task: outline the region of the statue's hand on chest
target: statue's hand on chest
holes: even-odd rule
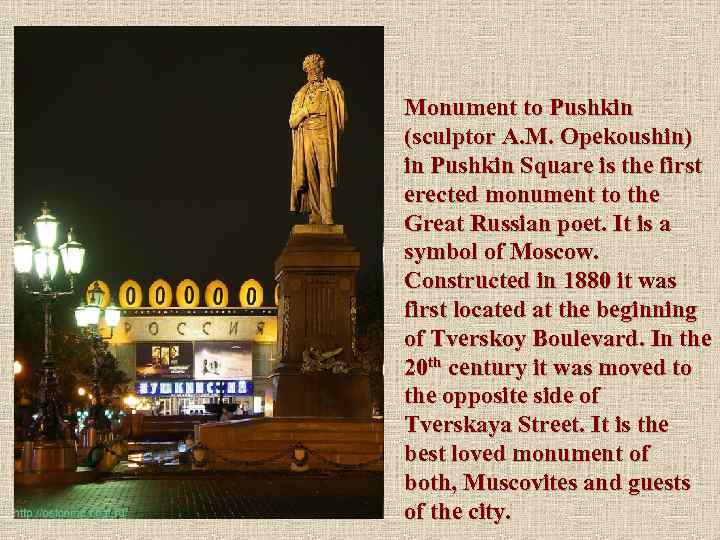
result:
[[[306,103],[309,107],[318,106],[322,101],[327,90],[327,86],[324,82],[311,84],[306,93],[305,99]]]

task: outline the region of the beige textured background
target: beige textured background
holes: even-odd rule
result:
[[[577,125],[581,127],[690,128],[696,141],[688,152],[671,152],[679,158],[703,159],[706,173],[696,176],[640,178],[637,182],[663,191],[662,203],[641,211],[649,216],[667,216],[673,221],[674,233],[664,236],[569,236],[563,243],[596,244],[601,256],[596,269],[678,275],[679,290],[663,295],[637,293],[637,298],[701,303],[701,320],[692,327],[714,333],[719,322],[716,253],[718,242],[718,156],[719,42],[718,10],[716,2],[565,2],[507,3],[393,2],[361,3],[277,2],[161,2],[66,2],[2,3],[0,94],[0,225],[3,235],[0,272],[1,395],[5,412],[11,410],[12,296],[12,84],[13,24],[113,25],[384,24],[386,52],[385,239],[386,319],[386,519],[372,522],[312,521],[101,522],[4,520],[1,526],[6,537],[53,536],[116,538],[232,537],[237,536],[304,538],[418,538],[470,536],[529,538],[719,538],[718,389],[720,374],[713,348],[701,354],[685,350],[665,351],[665,358],[691,361],[695,370],[691,379],[606,381],[598,414],[633,418],[645,414],[669,418],[672,432],[664,436],[552,437],[534,439],[535,445],[654,445],[650,464],[500,466],[442,465],[442,470],[458,478],[462,472],[532,476],[546,472],[579,477],[591,474],[691,476],[692,490],[684,493],[608,494],[467,494],[454,496],[404,494],[401,475],[408,469],[418,476],[441,470],[440,466],[405,465],[402,460],[403,441],[435,447],[454,440],[467,446],[530,444],[532,439],[517,434],[494,440],[478,435],[447,438],[405,434],[403,416],[413,411],[432,418],[462,415],[444,408],[410,408],[402,405],[404,335],[426,324],[400,319],[408,293],[399,286],[403,274],[416,266],[400,259],[401,247],[428,243],[402,229],[402,218],[412,209],[400,201],[403,187],[470,183],[471,178],[418,177],[411,180],[401,176],[402,132],[410,123],[403,116],[403,97],[468,100],[618,97],[635,105],[634,119],[540,120],[527,125],[522,119],[414,120],[416,126],[508,127]],[[400,515],[412,502],[441,500],[462,505],[484,502],[507,505],[513,518],[500,525],[467,521],[451,523],[407,522]],[[0,416],[5,459],[0,462],[4,498],[0,499],[0,515],[12,516],[11,417],[7,413]],[[491,215],[522,211],[529,215],[609,215],[610,209],[570,207],[561,209],[497,208]],[[664,328],[674,333],[686,325],[645,322],[631,324],[590,322],[574,326],[609,331]],[[441,389],[501,386],[500,381],[461,381],[429,376],[419,385]],[[444,359],[531,359],[528,349],[519,354],[477,351],[446,353]],[[508,329],[502,322],[462,323],[450,320],[440,324],[455,330]],[[477,293],[461,295],[466,301],[509,301],[520,296],[511,292]],[[652,158],[669,152],[619,147],[604,152],[611,160],[632,153]],[[654,360],[659,354],[648,351],[600,354],[609,359]],[[594,176],[576,183],[626,188],[629,182],[618,175],[604,180]],[[522,409],[489,408],[468,413],[472,416],[517,417]],[[559,411],[535,409],[540,416],[584,416],[592,412],[580,406]],[[531,176],[503,180],[476,179],[478,184],[530,185]],[[462,270],[519,271],[519,265],[467,265]],[[456,216],[461,208],[425,206],[422,211],[436,216]],[[530,271],[565,272],[568,266],[529,263]],[[552,154],[560,159],[578,156],[572,148],[555,146]],[[449,265],[423,264],[419,271],[445,273]],[[596,381],[558,382],[578,390],[594,386]],[[601,359],[601,355],[559,352],[559,357]],[[515,321],[512,326],[522,332],[536,326],[530,321]],[[553,296],[529,292],[527,300],[550,301]],[[629,296],[609,292],[603,298],[619,302]],[[452,292],[423,298],[454,299]],[[531,379],[524,384],[531,389],[544,384]],[[595,295],[572,294],[578,301]],[[637,209],[617,208],[633,216]],[[479,242],[499,240],[492,236]]]

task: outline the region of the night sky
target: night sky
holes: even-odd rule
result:
[[[273,266],[294,224],[307,222],[306,217],[289,213],[291,145],[288,117],[292,96],[307,81],[301,66],[304,55],[317,51],[326,58],[326,75],[342,82],[350,117],[341,145],[339,185],[334,192],[334,220],[342,225],[362,254],[361,281],[378,277],[382,258],[383,120],[383,28],[44,28],[15,28],[15,222],[30,230],[43,200],[61,222],[61,241],[70,225],[87,250],[81,286],[96,278],[107,281],[116,300],[117,288],[126,278],[136,279],[146,292],[153,279],[164,278],[174,286],[185,277],[195,280],[202,290],[209,281],[218,277],[229,286],[233,306],[241,283],[252,276],[264,285],[266,304],[271,303],[274,285]]]

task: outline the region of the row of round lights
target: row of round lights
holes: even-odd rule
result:
[[[172,285],[164,279],[157,279],[149,286],[147,302],[151,308],[160,309],[171,308],[174,300],[178,308],[194,308],[199,307],[201,298],[200,289],[197,283],[189,279],[184,279],[173,289]],[[118,291],[118,301],[122,309],[135,309],[143,307],[143,289],[137,281],[129,279],[122,283]],[[241,285],[238,295],[240,307],[245,308],[263,307],[264,293],[262,285],[256,279],[248,279]],[[206,308],[223,308],[228,306],[230,298],[228,286],[220,280],[216,279],[207,284],[204,290],[204,302]],[[110,301],[111,296],[109,286],[104,281],[93,281],[88,287],[87,294],[87,305],[95,305],[105,310],[106,321],[108,316],[108,310],[113,308]],[[99,288],[103,292],[101,304],[95,304],[91,295]],[[275,290],[275,306],[278,302],[278,286]]]

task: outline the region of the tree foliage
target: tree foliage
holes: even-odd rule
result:
[[[58,384],[58,399],[65,405],[69,405],[73,408],[85,408],[88,404],[88,396],[78,396],[78,387],[83,387],[90,391],[92,386],[94,352],[91,343],[80,334],[79,328],[75,327],[73,309],[78,300],[71,297],[59,299],[53,306],[53,322],[52,349],[54,354]],[[15,359],[23,365],[23,371],[16,378],[16,393],[29,396],[33,401],[33,408],[37,408],[37,400],[42,369],[44,330],[42,308],[35,299],[24,293],[20,287],[16,287],[14,328],[15,332]],[[124,373],[118,369],[117,361],[111,354],[107,353],[102,356],[100,367],[100,380],[102,393],[105,399],[116,397],[125,390],[128,380]]]
[[[379,273],[358,282],[358,305],[357,338],[358,355],[364,370],[369,374],[370,382],[371,400],[376,411],[383,414],[384,395],[383,390],[384,338],[383,303],[384,299],[383,290],[382,274]]]

